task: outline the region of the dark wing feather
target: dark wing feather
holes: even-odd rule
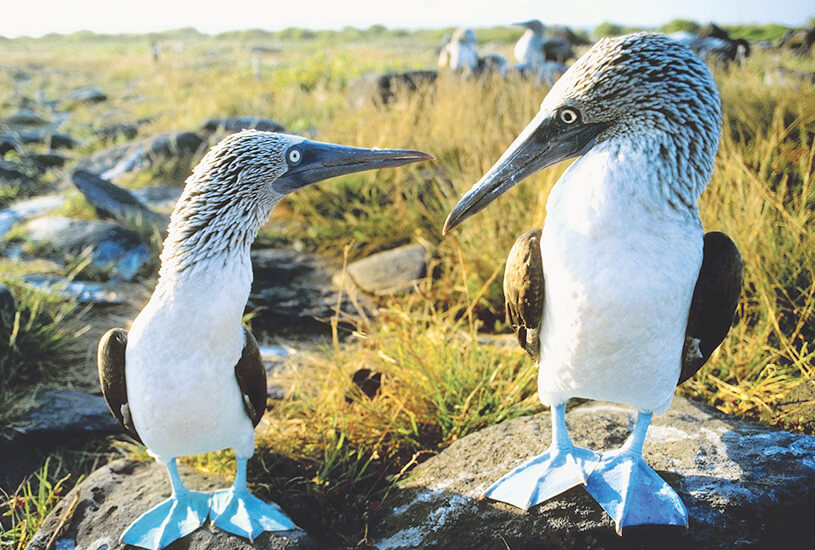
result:
[[[503,284],[507,315],[507,320],[515,332],[520,346],[534,359],[538,360],[540,343],[539,332],[542,318],[544,299],[544,278],[540,247],[541,229],[534,229],[525,233],[518,238],[508,255]]]
[[[742,260],[734,243],[726,234],[718,232],[710,232],[705,235],[703,261],[695,288],[690,309],[682,359],[682,368],[678,385],[693,376],[705,363],[713,352],[725,338],[731,326],[742,289]]]
[[[127,331],[120,328],[114,328],[106,332],[99,341],[97,360],[98,374],[103,395],[112,414],[123,428],[133,437],[140,442],[142,442],[134,426],[129,412],[125,374],[125,354],[127,342]]]
[[[265,411],[267,398],[267,385],[265,369],[256,340],[247,328],[243,327],[245,338],[245,342],[241,357],[235,367],[235,374],[242,394],[244,407],[254,426],[259,423]]]

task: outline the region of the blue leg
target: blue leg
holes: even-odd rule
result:
[[[651,413],[640,411],[630,437],[619,450],[603,454],[599,464],[590,476],[586,488],[592,496],[615,521],[617,533],[621,535],[623,527],[647,524],[688,526],[688,516],[684,505],[676,492],[642,459],[642,449],[646,433],[651,420]]]
[[[485,497],[505,502],[526,510],[575,486],[586,483],[587,478],[599,460],[599,456],[592,451],[574,446],[568,435],[565,419],[565,403],[552,408],[552,417],[553,433],[552,442],[546,452],[531,459],[507,474],[499,480],[486,491]]]
[[[152,550],[157,550],[165,547],[174,541],[191,533],[201,526],[206,521],[209,511],[209,495],[205,493],[188,491],[184,486],[177,471],[176,460],[172,459],[167,465],[172,491],[171,497],[143,514],[128,527],[120,538],[120,542]]]
[[[210,517],[214,526],[230,533],[245,537],[252,541],[264,531],[285,531],[299,528],[285,515],[277,504],[268,504],[250,494],[246,485],[246,471],[247,459],[238,459],[237,460],[237,472],[233,485],[230,489],[218,491],[212,494],[211,501]]]

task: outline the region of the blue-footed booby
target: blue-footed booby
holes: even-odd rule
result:
[[[541,21],[537,20],[523,21],[514,25],[526,27],[526,30],[516,43],[513,52],[517,61],[522,64],[528,64],[535,68],[542,67],[546,60],[543,48],[545,27]]]
[[[297,528],[276,504],[267,504],[250,494],[246,486],[246,465],[254,450],[254,430],[266,408],[266,376],[256,341],[241,321],[252,281],[250,247],[273,207],[287,194],[315,182],[340,175],[405,164],[433,158],[419,151],[357,148],[317,142],[290,135],[248,130],[227,137],[206,154],[188,179],[172,216],[161,256],[160,275],[152,297],[133,322],[130,330],[112,329],[101,338],[98,351],[98,365],[102,391],[112,412],[126,430],[144,443],[156,460],[168,467],[173,496],[138,518],[120,537],[124,543],[151,549],[161,548],[199,528],[208,517],[217,528],[252,539],[264,531],[283,531]],[[209,494],[187,491],[178,475],[175,458],[223,449],[234,448],[238,470],[232,488]]]
[[[652,415],[664,412],[672,401],[675,387],[698,370],[724,338],[732,322],[742,285],[741,259],[733,242],[721,232],[704,234],[696,203],[711,177],[721,126],[720,98],[709,70],[689,49],[661,35],[641,33],[600,41],[573,65],[546,96],[537,115],[489,171],[461,199],[447,217],[444,233],[479,211],[524,178],[555,163],[578,156],[552,189],[547,202],[545,226],[521,236],[510,252],[503,283],[509,318],[523,347],[539,361],[539,398],[552,409],[553,438],[549,449],[503,477],[487,490],[486,496],[526,509],[581,483],[612,517],[618,529],[637,524],[687,525],[687,512],[679,496],[642,459],[642,447]],[[620,450],[600,454],[574,446],[566,431],[565,404],[571,396],[630,404],[639,411],[630,437]]]
[[[450,41],[442,46],[439,57],[438,64],[441,69],[448,68],[455,72],[472,72],[477,71],[479,63],[476,38],[472,30],[465,28],[459,28],[454,33]]]

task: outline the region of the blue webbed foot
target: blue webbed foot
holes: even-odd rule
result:
[[[168,499],[143,514],[129,526],[121,536],[120,542],[152,550],[158,550],[165,547],[174,541],[191,533],[200,527],[207,519],[210,507],[208,494],[197,492],[183,492]]]
[[[589,475],[599,461],[599,455],[590,450],[576,447],[562,449],[553,444],[546,452],[531,459],[500,479],[485,492],[486,497],[505,502],[526,510],[571,488],[586,483]]]
[[[200,527],[207,519],[210,507],[210,496],[205,493],[188,491],[184,486],[177,471],[176,460],[174,458],[166,465],[172,487],[172,496],[143,514],[130,525],[120,537],[120,541],[127,544],[153,550],[158,550],[165,547],[174,541],[191,533]]]
[[[213,525],[227,532],[247,538],[251,541],[265,531],[284,531],[299,529],[283,512],[278,505],[274,503],[268,504],[251,494],[246,487],[246,472],[247,460],[239,458],[237,462],[237,471],[235,481],[230,489],[216,491],[211,495],[210,518]]]
[[[603,454],[599,464],[589,477],[586,489],[591,495],[615,521],[617,533],[621,534],[624,527],[638,525],[672,525],[688,527],[688,516],[686,508],[678,495],[642,458],[642,444],[651,414],[640,413],[633,433],[628,442],[619,450]]]
[[[485,493],[486,497],[505,502],[526,510],[575,486],[586,483],[587,479],[599,460],[599,455],[592,451],[574,446],[568,436],[565,420],[565,402],[552,407],[552,443],[547,451],[531,459],[504,476],[489,488]]]
[[[247,489],[233,487],[226,490],[217,491],[212,494],[211,501],[210,515],[213,525],[227,532],[247,538],[251,541],[265,531],[283,531],[299,529],[283,512],[276,503],[268,504],[249,493]]]

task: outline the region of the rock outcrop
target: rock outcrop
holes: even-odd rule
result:
[[[779,431],[732,419],[709,408],[677,397],[668,413],[655,419],[645,443],[644,457],[677,491],[690,512],[690,529],[653,526],[630,527],[618,538],[611,520],[582,487],[575,488],[524,513],[508,505],[479,498],[491,484],[515,466],[546,449],[551,439],[549,412],[515,419],[466,436],[420,466],[387,502],[387,507],[370,523],[374,542],[380,550],[411,548],[467,549],[472,548],[552,549],[593,548],[724,549],[747,548],[794,548],[809,539],[809,526],[815,506],[815,437]],[[623,443],[634,420],[631,409],[609,403],[594,403],[573,408],[566,417],[575,444],[595,449],[614,449]]]
[[[102,467],[67,494],[48,516],[28,547],[30,550],[65,549],[100,550],[121,550],[132,547],[119,543],[117,539],[127,526],[144,512],[170,496],[170,488],[165,469],[155,462],[143,463],[122,459]],[[290,531],[279,533],[264,533],[252,542],[211,527],[207,522],[202,528],[168,546],[167,550],[195,549],[242,550],[300,550],[320,548],[304,531]],[[181,464],[179,470],[187,489],[207,492],[228,487],[229,483],[217,476],[203,474]]]

